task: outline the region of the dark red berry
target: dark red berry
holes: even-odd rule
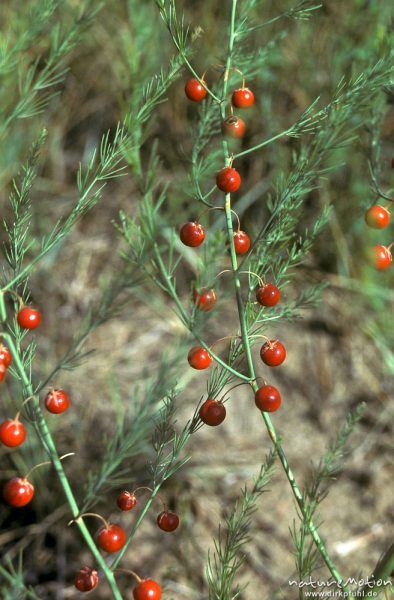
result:
[[[12,356],[10,350],[5,345],[1,344],[0,345],[0,364],[4,365],[7,369],[9,367],[12,361]]]
[[[198,79],[192,78],[187,81],[185,87],[185,93],[188,99],[195,102],[199,102],[203,100],[206,96],[207,92],[203,85],[202,85]]]
[[[17,507],[22,507],[28,504],[32,499],[34,495],[34,487],[32,483],[25,478],[15,477],[6,483],[3,489],[3,496],[6,502],[12,506]]]
[[[59,414],[65,412],[69,408],[70,404],[70,399],[67,393],[62,389],[51,389],[45,398],[45,405],[47,410],[51,413],[55,414]]]
[[[280,298],[280,291],[274,284],[268,283],[259,287],[256,291],[256,299],[259,304],[266,307],[270,307],[274,306],[279,302]]]
[[[234,116],[229,116],[223,121],[222,126],[222,132],[224,136],[234,138],[239,138],[243,137],[246,128],[245,123],[240,117]]]
[[[35,329],[40,325],[41,321],[41,315],[39,311],[28,306],[24,306],[24,307],[20,309],[17,315],[17,319],[18,323],[22,328],[29,329]]]
[[[391,160],[391,165],[394,170],[394,156]]]
[[[195,304],[198,309],[207,312],[211,311],[215,306],[217,301],[217,297],[216,293],[214,289],[205,289],[205,288],[198,292],[194,289],[193,295],[193,299]]]
[[[118,525],[109,523],[107,527],[103,527],[99,532],[97,536],[97,542],[100,548],[109,553],[118,552],[124,545],[127,539],[125,531]]]
[[[269,340],[261,347],[260,354],[262,361],[268,366],[273,367],[278,366],[283,363],[286,357],[286,350],[283,344],[278,340]]]
[[[234,91],[232,95],[232,103],[234,107],[239,108],[247,108],[251,107],[254,103],[254,95],[252,91],[246,87],[242,87]]]
[[[226,193],[234,192],[238,190],[241,184],[241,179],[240,175],[237,170],[231,167],[225,167],[218,173],[216,179],[217,187],[222,191]]]
[[[166,532],[173,532],[178,528],[180,520],[178,515],[176,513],[166,510],[158,515],[157,519],[157,523],[160,529]]]
[[[226,416],[226,409],[223,403],[214,399],[207,399],[201,406],[199,411],[199,415],[202,421],[206,424],[210,426],[216,426],[222,423]]]
[[[269,385],[264,385],[256,391],[255,396],[255,401],[256,405],[261,411],[270,412],[274,412],[280,407],[281,403],[281,396],[277,388],[273,386]]]
[[[251,244],[250,239],[246,232],[242,231],[234,232],[233,236],[235,251],[237,255],[243,255],[247,253],[249,249]]]
[[[188,354],[187,358],[190,366],[195,369],[202,370],[208,368],[211,364],[213,360],[212,356],[209,353],[205,348],[197,346],[191,348]]]
[[[161,588],[159,584],[153,580],[147,579],[139,582],[137,586],[133,589],[133,596],[134,600],[161,600]]]
[[[200,224],[196,222],[187,222],[181,227],[180,232],[180,238],[183,244],[190,247],[195,247],[200,246],[203,242],[205,238],[205,231],[204,227]]]
[[[390,213],[386,208],[379,205],[373,205],[366,211],[365,216],[365,221],[368,226],[375,229],[382,229],[388,226],[390,219]]]
[[[86,592],[90,591],[96,587],[98,583],[98,572],[95,570],[87,566],[83,566],[75,575],[74,584],[77,589],[82,592]]]
[[[382,245],[375,245],[370,252],[370,259],[372,264],[375,268],[379,270],[383,270],[389,267],[392,262],[392,255],[389,249]]]
[[[137,500],[135,494],[128,491],[123,491],[118,495],[117,500],[117,506],[123,511],[127,511],[131,510],[136,506],[137,502]]]
[[[5,445],[9,447],[17,447],[23,443],[26,437],[26,430],[23,424],[17,419],[8,419],[0,424],[0,441]]]

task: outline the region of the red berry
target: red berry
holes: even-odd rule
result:
[[[274,412],[280,407],[281,403],[281,396],[277,388],[273,386],[269,385],[264,385],[256,391],[255,396],[255,401],[256,405],[261,411],[270,412]]]
[[[199,415],[202,421],[206,424],[210,426],[216,426],[222,423],[226,416],[226,409],[223,403],[214,399],[207,399],[201,406],[199,411]]]
[[[222,126],[222,131],[223,135],[227,137],[238,138],[242,138],[245,132],[246,127],[244,121],[240,117],[234,116],[229,116],[223,121]]]
[[[63,413],[69,408],[70,404],[70,399],[68,395],[64,390],[60,389],[51,389],[45,398],[45,405],[47,409],[50,413],[57,414]]]
[[[373,205],[366,211],[365,216],[365,221],[368,226],[375,229],[382,229],[386,227],[389,223],[390,219],[390,215],[389,211],[385,208],[379,205]]]
[[[243,231],[234,232],[233,236],[235,251],[237,255],[243,255],[247,253],[249,249],[251,244],[249,236]]]
[[[6,376],[7,368],[4,364],[0,364],[0,382],[2,382]]]
[[[6,483],[3,489],[3,495],[6,502],[12,506],[17,507],[22,507],[28,504],[32,499],[34,495],[34,487],[32,483],[25,478],[15,477]]]
[[[9,447],[17,447],[23,443],[26,437],[26,430],[23,424],[17,419],[8,419],[0,424],[0,441],[5,445]]]
[[[166,510],[158,515],[157,519],[157,523],[160,529],[166,532],[173,532],[178,528],[180,520],[178,515],[176,513]]]
[[[100,548],[109,553],[118,552],[124,545],[127,539],[125,531],[118,525],[109,523],[107,527],[103,527],[99,532],[97,537],[97,541]]]
[[[7,368],[9,367],[12,361],[12,356],[10,351],[7,347],[2,344],[0,344],[0,364],[2,364]]]
[[[280,291],[274,284],[268,283],[263,285],[256,290],[256,298],[257,302],[263,306],[270,307],[275,306],[279,302],[280,298]]]
[[[391,160],[391,165],[394,170],[394,156]]]
[[[90,591],[96,587],[98,583],[98,572],[95,570],[87,566],[83,566],[75,575],[74,584],[77,589],[82,592],[86,592]]]
[[[191,348],[188,354],[187,358],[190,366],[195,369],[202,370],[208,368],[211,364],[213,360],[212,357],[206,349],[202,347],[196,346]]]
[[[207,289],[203,288],[200,293],[196,291],[198,290],[194,290],[193,295],[193,299],[195,304],[198,309],[203,311],[208,312],[212,310],[216,304],[217,300],[217,296],[214,289]]]
[[[206,97],[207,93],[206,89],[201,84],[199,80],[192,78],[187,81],[185,87],[185,94],[191,101],[198,102],[202,101]]]
[[[392,261],[392,255],[389,249],[382,245],[376,245],[371,249],[370,254],[371,261],[374,267],[379,270],[383,270],[389,267]]]
[[[283,344],[278,340],[269,340],[261,347],[260,354],[262,361],[268,366],[273,367],[278,366],[283,363],[286,357],[286,350]]]
[[[181,227],[180,232],[180,238],[183,244],[190,247],[196,247],[202,244],[205,238],[205,231],[204,227],[200,224],[196,222],[187,222]]]
[[[40,325],[41,321],[41,315],[39,311],[28,306],[24,306],[24,307],[20,309],[17,315],[17,319],[18,323],[22,328],[29,329],[35,329]]]
[[[254,95],[252,91],[247,88],[243,87],[234,91],[232,95],[232,103],[234,107],[239,108],[247,108],[251,107],[254,103]]]
[[[241,179],[240,175],[237,170],[231,167],[225,167],[218,173],[216,179],[217,187],[222,191],[226,193],[234,192],[238,190],[241,184]]]
[[[133,589],[133,596],[134,600],[161,600],[161,588],[159,584],[153,580],[147,579],[139,582],[137,586]]]
[[[137,502],[136,496],[132,493],[128,491],[123,491],[118,495],[117,500],[117,506],[123,511],[128,511],[132,509],[136,506]]]

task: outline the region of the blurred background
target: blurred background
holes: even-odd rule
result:
[[[366,126],[356,130],[353,145],[335,150],[327,166],[338,165],[305,200],[302,227],[313,222],[322,206],[332,203],[329,222],[304,264],[297,269],[283,296],[284,303],[312,283],[326,282],[320,303],[293,321],[277,324],[271,334],[285,340],[289,359],[270,378],[282,391],[283,407],[272,417],[300,486],[349,413],[363,400],[368,406],[351,442],[353,448],[321,508],[321,533],[335,562],[346,577],[368,576],[393,536],[393,377],[394,373],[393,270],[375,272],[364,259],[368,245],[394,242],[394,227],[378,234],[364,225],[364,212],[376,199],[371,189],[367,160],[370,155],[371,128],[380,148],[378,181],[384,191],[394,186],[394,173],[390,164],[394,151],[394,97],[383,93],[378,105],[372,106]],[[65,59],[66,70],[43,114],[6,121],[21,92],[17,74],[36,59],[41,70],[56,27],[65,32],[83,3],[58,3],[20,52],[12,70],[3,74],[0,95],[4,126],[0,138],[0,198],[2,218],[8,219],[10,187],[42,125],[49,130],[33,192],[33,237],[38,238],[50,231],[57,219],[71,210],[77,196],[76,177],[79,163],[86,164],[102,135],[141,102],[141,86],[173,56],[174,48],[153,2],[110,0],[92,18]],[[132,489],[149,481],[148,465],[153,456],[151,441],[160,388],[173,381],[179,389],[177,421],[182,428],[206,390],[205,373],[192,372],[184,359],[190,343],[165,296],[144,280],[121,294],[122,309],[90,335],[83,350],[92,351],[75,369],[58,373],[53,385],[68,389],[74,408],[62,416],[47,417],[60,452],[76,452],[64,467],[82,502],[86,485],[94,505],[94,474],[99,472],[111,440],[122,425],[132,443],[120,452],[119,473],[111,473],[108,488],[98,494],[94,510],[131,528],[139,511],[119,516],[113,500],[123,487]],[[182,526],[172,535],[162,533],[155,524],[155,508],[148,513],[121,565],[163,583],[165,599],[202,600],[208,597],[204,570],[217,528],[245,485],[251,482],[270,447],[269,438],[251,403],[250,393],[242,387],[231,393],[226,421],[218,428],[204,427],[192,436],[188,449],[192,458],[166,485],[161,493],[182,518]],[[247,117],[248,129],[240,148],[246,148],[287,128],[318,95],[327,104],[342,77],[349,79],[377,60],[389,46],[388,28],[394,15],[387,0],[347,0],[346,4],[328,0],[308,21],[283,18],[255,32],[250,46],[268,48],[260,73],[247,84],[255,91],[256,104]],[[69,347],[89,311],[100,303],[101,290],[115,281],[122,266],[119,254],[122,246],[113,226],[120,209],[135,215],[139,198],[132,172],[108,183],[100,202],[36,269],[30,280],[33,303],[44,312],[43,326],[36,335],[38,350],[34,365],[36,381],[44,380]],[[53,471],[43,468],[35,473],[36,496],[28,508],[13,510],[2,504],[0,543],[3,555],[16,563],[22,551],[24,580],[43,599],[78,598],[72,583],[75,570],[92,561],[76,528],[66,527],[70,513]],[[270,598],[294,599],[298,594],[286,582],[295,576],[294,549],[289,529],[297,515],[288,483],[278,464],[269,492],[263,495],[254,514],[239,583],[246,586],[238,597],[243,600]],[[185,192],[197,110],[183,96],[187,71],[172,86],[146,129],[142,158],[147,162],[154,139],[159,141],[160,175],[171,184],[169,201],[162,207],[166,221],[176,227],[202,211]],[[244,183],[235,208],[242,218],[242,228],[251,233],[264,216],[267,194],[281,174],[288,172],[298,140],[282,140],[238,162]],[[202,28],[194,47],[193,63],[198,73],[222,60],[231,3],[218,0],[179,1],[191,29]],[[33,433],[21,450],[1,450],[1,477],[3,481],[44,458]],[[9,0],[3,3],[2,39],[11,43],[31,27],[31,3]],[[212,338],[227,336],[235,315],[231,296],[225,298],[209,323]],[[21,403],[19,386],[9,378],[1,390],[1,419],[11,417]],[[289,0],[267,0],[256,7],[256,21],[268,21],[293,5]],[[178,287],[186,304],[194,271],[188,258],[177,274]],[[125,598],[131,598],[132,579],[121,573],[119,579]],[[91,597],[110,598],[104,580]],[[8,598],[25,597],[15,587]],[[318,577],[328,577],[322,565]]]

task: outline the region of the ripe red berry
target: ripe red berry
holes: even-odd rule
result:
[[[390,215],[389,211],[385,208],[379,205],[373,205],[366,211],[365,216],[365,221],[368,226],[375,229],[381,229],[386,228],[390,221]]]
[[[6,502],[12,506],[17,507],[22,507],[28,504],[32,499],[34,495],[34,487],[32,483],[25,478],[15,477],[6,483],[3,489],[3,495]]]
[[[238,190],[241,184],[241,179],[240,175],[237,170],[231,167],[225,167],[218,173],[216,179],[217,187],[222,191],[226,193],[234,192]]]
[[[226,409],[223,403],[214,399],[207,399],[201,406],[199,411],[199,415],[202,421],[206,424],[210,426],[216,426],[222,423],[226,416]]]
[[[23,443],[26,437],[26,430],[23,424],[17,419],[8,419],[0,424],[0,441],[5,445],[9,447],[17,447]]]
[[[223,121],[222,126],[222,132],[224,136],[234,138],[239,138],[243,137],[246,128],[245,123],[240,117],[234,116],[229,116]]]
[[[249,249],[251,244],[249,236],[243,231],[234,232],[233,236],[235,251],[237,255],[243,255],[247,253]]]
[[[70,399],[68,395],[64,390],[60,389],[53,389],[48,392],[45,398],[45,405],[47,410],[51,413],[55,414],[59,414],[65,412],[69,408],[70,404]]]
[[[270,412],[274,412],[280,407],[281,403],[281,396],[277,388],[273,386],[269,385],[264,385],[256,391],[255,396],[255,401],[256,405],[261,411]]]
[[[17,314],[17,319],[18,323],[22,328],[29,329],[35,329],[40,325],[41,321],[41,315],[39,311],[27,306],[22,307]]]
[[[86,592],[90,591],[96,587],[98,583],[98,572],[95,570],[87,566],[83,566],[75,575],[74,584],[77,589],[82,592]]]
[[[191,348],[188,354],[187,358],[190,366],[195,369],[200,370],[206,369],[210,366],[213,360],[212,356],[209,353],[204,347],[196,346]]]
[[[6,376],[7,368],[4,364],[0,364],[0,382],[2,382]]]
[[[379,270],[383,270],[389,267],[392,261],[392,255],[389,249],[382,245],[375,245],[370,252],[370,257],[372,265]]]
[[[8,347],[7,347],[2,344],[0,344],[0,364],[4,365],[7,369],[9,367],[12,361],[12,356],[10,351]]]
[[[200,224],[196,222],[187,222],[181,227],[180,232],[180,238],[183,244],[190,247],[195,247],[200,246],[203,242],[205,238],[205,231],[204,227]]]
[[[194,290],[193,295],[193,299],[195,304],[198,309],[207,312],[211,311],[215,306],[217,301],[217,297],[216,293],[214,289],[205,289],[205,288],[200,291],[202,292],[197,292],[197,290]]]
[[[178,515],[176,513],[166,510],[158,515],[157,519],[157,523],[160,529],[166,532],[173,532],[178,528],[180,520]]]
[[[239,108],[247,108],[251,107],[254,103],[254,94],[249,88],[243,87],[234,91],[232,95],[232,103],[234,107]]]
[[[280,291],[274,284],[268,283],[259,287],[256,291],[256,299],[259,304],[266,307],[270,307],[274,306],[279,302],[280,298]]]
[[[132,509],[136,506],[137,502],[137,500],[135,494],[128,491],[123,491],[118,495],[117,500],[117,506],[123,511],[128,511]]]
[[[107,527],[103,527],[99,532],[97,536],[97,542],[100,548],[109,553],[118,552],[124,545],[127,539],[125,531],[118,525],[109,523]]]
[[[153,580],[147,579],[139,582],[137,586],[133,589],[133,596],[134,600],[161,600],[161,588],[159,584]]]
[[[188,99],[195,102],[200,102],[206,97],[207,93],[206,89],[201,84],[199,80],[195,78],[191,78],[186,82],[185,89],[185,93]]]
[[[283,344],[278,340],[269,340],[261,347],[260,354],[262,361],[268,366],[273,367],[278,366],[283,363],[286,357],[286,350]]]

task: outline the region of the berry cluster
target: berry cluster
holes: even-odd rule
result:
[[[373,229],[380,230],[387,228],[390,222],[390,213],[387,206],[383,206],[379,204],[375,204],[369,207],[365,213],[365,221],[368,226]],[[392,262],[392,256],[391,249],[394,244],[394,242],[388,246],[377,244],[370,249],[370,260],[377,270],[383,270],[389,267]],[[391,162],[393,167],[394,158]]]
[[[34,466],[24,477],[15,477],[6,482],[3,488],[3,499],[11,506],[15,508],[23,507],[30,503],[34,497],[35,489],[29,478],[32,471],[41,466],[50,463],[46,462]],[[97,514],[104,524],[97,533],[97,544],[99,548],[108,553],[114,553],[120,551],[127,541],[127,535],[123,528],[117,524],[108,522]],[[26,439],[26,428],[20,420],[20,409],[13,419],[9,418],[0,424],[0,442],[10,448],[20,446]],[[50,388],[44,399],[44,404],[47,411],[53,414],[59,414],[67,411],[70,406],[70,398],[65,390],[58,388]],[[137,580],[137,584],[133,590],[134,600],[161,600],[161,588],[158,583],[150,579],[143,580],[132,572]],[[98,571],[88,566],[83,566],[77,572],[74,579],[75,587],[82,592],[87,592],[92,590],[97,586],[99,579]],[[16,316],[17,322],[22,329],[35,329],[41,324],[41,313],[32,307],[24,306],[20,298],[21,307]],[[175,513],[165,509],[157,517],[157,523],[160,529],[166,532],[174,532],[179,525],[179,516]],[[0,382],[4,379],[7,369],[12,362],[12,355],[9,348],[0,343]],[[117,498],[117,505],[123,511],[130,510],[136,506],[137,502],[135,494],[124,490]],[[204,305],[217,300],[209,295],[205,299],[203,294],[201,301],[203,310]],[[29,397],[24,400],[24,404],[35,397]]]
[[[86,513],[79,516],[94,516],[100,519],[103,523],[97,534],[97,544],[100,549],[108,553],[115,553],[121,551],[127,540],[127,535],[124,529],[120,525],[108,521],[101,516],[95,513]],[[133,596],[135,600],[160,600],[161,596],[161,588],[158,583],[151,579],[141,580],[135,573],[131,572],[137,580],[137,585],[133,591]],[[97,570],[84,566],[79,569],[75,576],[74,585],[80,591],[90,591],[96,587],[99,580]],[[176,513],[169,510],[165,508],[158,515],[156,521],[158,526],[161,530],[169,533],[174,531],[179,527],[180,519]],[[116,505],[122,511],[126,512],[134,509],[137,505],[137,498],[136,493],[138,490],[145,489],[152,492],[151,488],[140,487],[133,491],[124,490],[120,492],[116,499]]]
[[[246,128],[244,120],[233,114],[233,108],[240,109],[250,108],[254,103],[254,94],[243,82],[242,87],[233,91],[231,97],[231,115],[222,121],[222,132],[225,137],[240,138],[244,135]],[[208,398],[204,401],[199,410],[199,416],[202,422],[211,426],[216,426],[223,422],[226,416],[226,410],[223,399]],[[179,233],[181,242],[188,247],[196,248],[202,245],[206,237],[206,231],[199,219],[195,221],[190,221],[182,225]],[[218,189],[226,194],[234,193],[241,187],[241,174],[230,164],[219,171],[216,176],[216,185]],[[281,403],[281,397],[279,392],[274,386],[264,385],[256,391],[255,396],[256,405],[261,411],[272,412],[278,409]],[[261,360],[268,366],[273,367],[279,366],[285,360],[286,352],[284,345],[277,339],[265,341],[260,351]],[[274,283],[263,282],[257,274],[260,284],[255,293],[257,303],[264,307],[272,307],[279,303],[280,297],[280,291]],[[207,369],[214,362],[209,347],[195,346],[190,349],[187,358],[190,366],[197,370]],[[194,307],[198,310],[209,312],[214,308],[218,300],[216,290],[203,288],[193,292]],[[206,98],[209,91],[203,74],[202,79],[192,78],[187,81],[185,87],[185,93],[188,99],[194,102],[201,102]],[[246,232],[241,230],[240,222],[237,215],[238,229],[233,232],[233,243],[235,254],[241,256],[247,254],[251,247],[251,241],[249,236]]]

